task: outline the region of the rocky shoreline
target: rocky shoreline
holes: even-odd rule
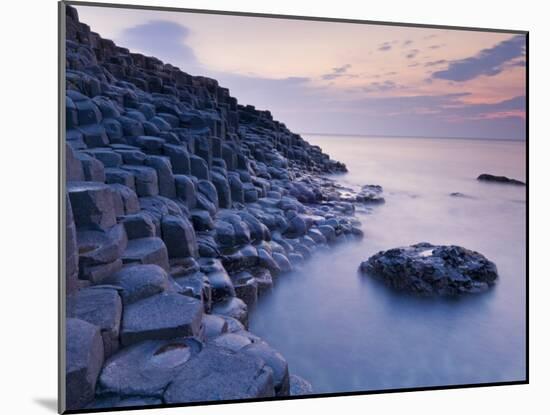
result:
[[[383,203],[382,188],[370,185],[356,190],[344,188],[324,175],[345,172],[347,168],[272,118],[270,112],[242,105],[213,79],[190,75],[155,58],[133,53],[101,37],[78,19],[77,10],[67,5],[66,67],[66,219],[67,357],[66,384],[68,409],[116,407],[310,394],[315,389],[305,380],[293,375],[283,356],[247,329],[248,315],[258,300],[278,281],[317,251],[336,243],[363,237],[359,222],[353,216],[356,204]]]

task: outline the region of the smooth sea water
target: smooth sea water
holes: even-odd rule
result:
[[[314,257],[299,271],[280,277],[272,294],[263,298],[251,315],[251,331],[262,337],[283,354],[288,361],[290,371],[309,380],[317,393],[341,392],[524,380],[526,368],[525,356],[526,258],[526,187],[478,182],[475,178],[483,172],[526,180],[525,142],[479,140],[319,136],[307,135],[306,140],[319,146],[334,159],[345,162],[350,172],[335,178],[344,185],[378,184],[383,186],[386,203],[372,208],[372,213],[358,213],[365,236],[362,241],[345,243]],[[424,241],[439,244],[457,244],[480,252],[496,263],[499,273],[498,284],[488,292],[455,299],[420,298],[395,292],[376,280],[357,274],[359,263],[378,251]],[[450,197],[450,192],[460,192],[468,197]]]

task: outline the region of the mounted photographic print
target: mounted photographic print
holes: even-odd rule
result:
[[[528,32],[518,31],[72,2],[60,2],[60,342],[59,411],[68,413],[403,391],[528,383],[527,258],[527,96]]]

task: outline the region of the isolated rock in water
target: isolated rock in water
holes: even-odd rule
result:
[[[503,176],[497,176],[489,174],[482,174],[478,176],[477,180],[484,181],[499,183],[518,185],[525,185],[525,182],[520,181],[515,179],[513,179]]]
[[[66,402],[68,409],[80,409],[89,403],[94,397],[96,382],[103,363],[104,355],[102,339],[99,328],[83,320],[72,318],[68,318],[66,322],[66,387],[67,395]]]
[[[290,395],[293,396],[305,395],[313,393],[313,388],[311,384],[307,381],[299,376],[292,374],[290,376]]]
[[[360,271],[379,278],[394,288],[423,295],[458,295],[464,293],[474,293],[484,291],[496,282],[497,276],[496,265],[479,253],[457,246],[437,246],[427,243],[420,243],[409,247],[397,248],[377,253],[361,264]]]
[[[385,200],[382,196],[383,188],[378,185],[364,185],[359,193],[355,197],[356,202],[369,203],[376,203],[376,204],[385,202]]]
[[[271,397],[275,395],[273,383],[273,373],[270,367],[262,360],[253,356],[210,345],[209,345],[196,357],[183,366],[177,378],[169,385],[164,394],[164,401],[169,404],[174,403],[201,402],[220,400],[229,400]]]

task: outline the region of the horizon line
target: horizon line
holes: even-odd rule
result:
[[[528,140],[525,138],[500,138],[478,137],[445,136],[427,136],[405,135],[395,135],[373,134],[360,134],[338,133],[305,132],[298,132],[299,135],[329,136],[352,137],[379,138],[409,138],[432,139],[471,140],[501,141],[514,141],[525,142]]]

